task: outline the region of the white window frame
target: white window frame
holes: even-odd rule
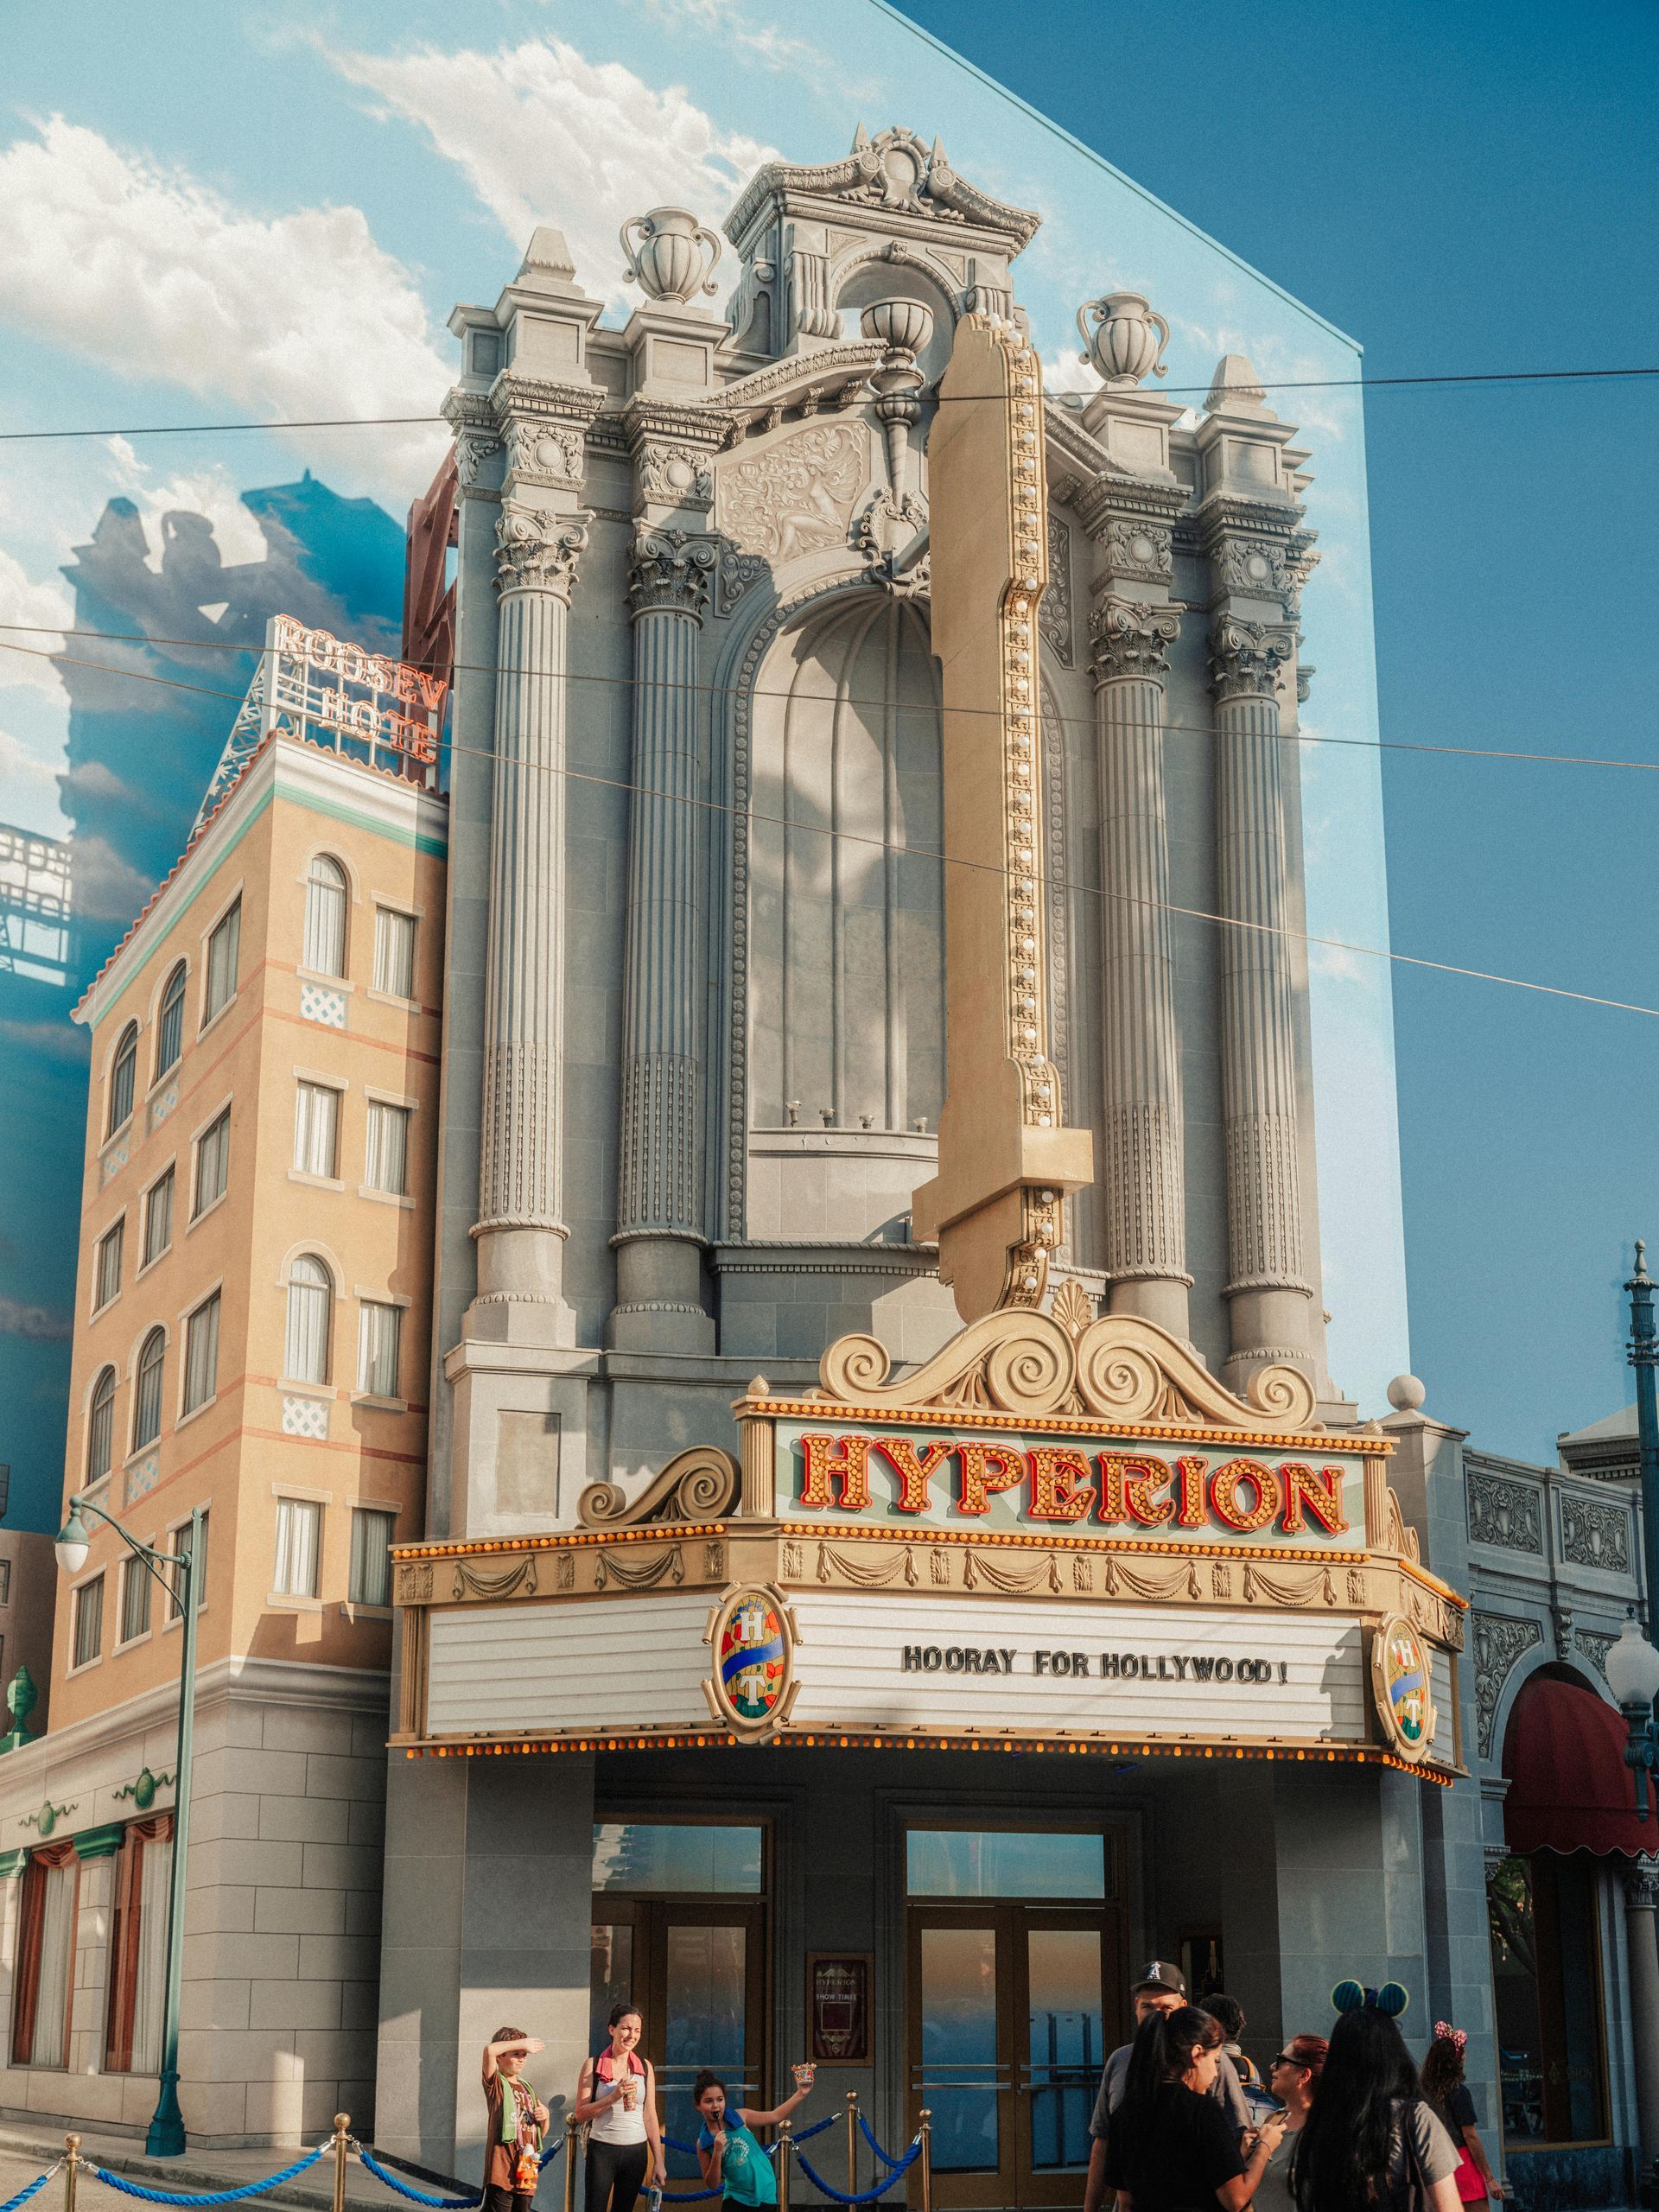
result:
[[[136,1648],[154,1637],[156,1592],[151,1569],[146,1561],[129,1554],[122,1564],[116,1624],[116,1641],[112,1648],[117,1654]],[[135,1575],[140,1579],[149,1592],[145,1626],[130,1637],[124,1635],[128,1587]]]
[[[422,1003],[416,988],[418,976],[420,933],[423,917],[421,910],[377,898],[374,902],[375,921],[373,958],[367,995],[382,1002],[405,1007],[417,1007]],[[379,984],[381,932],[381,920],[386,915],[410,924],[410,991],[406,995],[392,991]]]
[[[311,1491],[297,1485],[272,1484],[271,1493],[276,1503],[270,1586],[266,1603],[272,1609],[299,1611],[320,1611],[323,1608],[322,1588],[327,1511],[333,1498],[333,1492]],[[315,1514],[315,1589],[309,1592],[284,1590],[279,1586],[277,1569],[283,1549],[283,1508],[300,1509]]]
[[[141,1193],[141,1209],[140,1263],[134,1274],[134,1281],[160,1262],[173,1249],[177,1192],[176,1158],[171,1159]],[[165,1184],[170,1185],[167,1241],[151,1255],[148,1256],[151,1215],[156,1195]]]
[[[180,1347],[178,1414],[175,1419],[175,1431],[201,1414],[216,1402],[219,1395],[219,1368],[223,1315],[222,1279],[206,1288],[179,1319],[176,1334]],[[193,1407],[188,1403],[192,1323],[211,1306],[216,1304],[219,1309],[214,1325],[213,1389]]]
[[[338,1271],[326,1253],[308,1244],[290,1255],[283,1268],[283,1351],[282,1384],[285,1390],[292,1388],[312,1396],[334,1398],[333,1375],[337,1347],[336,1310],[341,1300]],[[294,1269],[303,1261],[312,1261],[323,1270],[327,1285],[327,1295],[323,1356],[324,1374],[316,1377],[301,1375],[289,1365],[293,1338],[293,1294],[296,1286],[315,1290],[322,1285],[296,1285]]]
[[[142,1038],[141,1024],[130,1017],[123,1023],[107,1065],[105,1084],[105,1128],[100,1142],[106,1146],[114,1141],[130,1123],[137,1107],[137,1068],[138,1051]],[[113,1118],[114,1089],[117,1069],[122,1057],[122,1047],[130,1035],[132,1057],[132,1083],[125,1112],[118,1121]]]
[[[323,846],[308,854],[300,879],[302,889],[301,948],[296,972],[302,976],[336,986],[346,984],[351,976],[351,923],[357,896],[353,870],[342,855]],[[340,965],[338,971],[313,964],[310,961],[313,881],[312,870],[321,861],[338,870],[342,880],[338,887],[344,901],[340,920]]]
[[[112,1362],[104,1362],[96,1370],[86,1400],[81,1461],[82,1475],[79,1488],[86,1491],[108,1481],[116,1464],[116,1410],[121,1379],[119,1368]],[[90,1472],[92,1440],[92,1425],[96,1414],[96,1395],[99,1383],[106,1373],[114,1377],[109,1402],[110,1425],[106,1465],[96,1477]],[[7,1597],[0,1597],[0,1603],[7,1602]]]
[[[325,1072],[296,1067],[295,1073],[294,1142],[291,1149],[289,1179],[315,1187],[341,1189],[345,1186],[340,1173],[345,1098],[350,1086],[347,1080]],[[331,1092],[334,1098],[334,1173],[324,1175],[297,1166],[299,1142],[302,1091],[308,1089]]]
[[[355,1294],[359,1307],[359,1324],[354,1387],[351,1400],[377,1408],[401,1412],[407,1410],[408,1401],[402,1389],[406,1348],[402,1342],[404,1318],[411,1302],[408,1297],[358,1286]],[[397,1353],[398,1389],[388,1395],[365,1389],[363,1380],[365,1341],[367,1312],[371,1308],[394,1310],[398,1313]]]
[[[128,1447],[124,1456],[124,1465],[158,1447],[165,1430],[165,1366],[167,1351],[176,1338],[170,1338],[165,1324],[154,1324],[142,1332],[134,1353],[130,1371],[131,1397],[128,1420]],[[142,1443],[134,1440],[139,1407],[143,1351],[151,1336],[158,1332],[162,1339],[157,1398],[157,1422],[155,1433]]]
[[[99,1600],[99,1649],[92,1657],[83,1660],[75,1656],[79,1648],[81,1611],[85,1592],[105,1583],[106,1569],[102,1567],[86,1574],[72,1586],[68,1664],[66,1669],[66,1678],[87,1672],[103,1662],[105,1653],[105,1593],[101,1589]]]
[[[190,1147],[191,1166],[189,1199],[190,1211],[186,1230],[187,1236],[229,1196],[231,1128],[228,1125],[234,1096],[227,1095],[213,1112],[206,1117],[192,1133]],[[203,1141],[215,1129],[222,1120],[226,1122],[226,1137],[225,1182],[218,1195],[203,1205],[198,1205],[200,1177],[200,1157]]]
[[[203,1035],[235,1004],[240,991],[241,919],[238,923],[238,950],[236,973],[230,993],[218,1007],[209,1011],[209,993],[212,981],[210,949],[214,935],[233,910],[241,906],[244,885],[239,880],[233,891],[224,901],[200,934],[200,989],[198,1036]]]
[[[351,1500],[347,1570],[347,1598],[340,1611],[348,1616],[377,1618],[391,1617],[392,1565],[390,1560],[390,1546],[397,1541],[396,1529],[402,1510],[390,1502],[359,1497]],[[351,1586],[357,1554],[357,1533],[359,1516],[369,1514],[389,1523],[387,1537],[386,1599],[382,1602],[359,1598]]]
[[[359,1195],[412,1209],[414,1202],[409,1187],[415,1118],[420,1102],[405,1096],[365,1086],[365,1106],[364,1153],[364,1179],[359,1189]],[[394,1192],[370,1181],[370,1135],[376,1108],[391,1109],[404,1114],[404,1189]]]
[[[154,1016],[155,1036],[152,1056],[153,1070],[147,1098],[172,1077],[181,1061],[187,1041],[185,1027],[187,1019],[189,983],[189,963],[188,958],[181,958],[169,964],[155,1001]],[[168,986],[175,975],[180,978],[179,1049],[174,1058],[164,1068],[154,1065],[161,1053],[162,1039],[162,1010]]]
[[[109,1310],[122,1295],[126,1212],[124,1209],[98,1237],[93,1247],[92,1292],[92,1317],[95,1318]],[[115,1239],[114,1284],[106,1295],[104,1292],[105,1254]]]
[[[188,1513],[167,1525],[163,1532],[163,1541],[156,1548],[171,1556],[177,1556],[178,1540],[181,1531],[188,1531],[191,1525],[191,1516]],[[163,1634],[181,1628],[183,1615],[170,1593],[164,1604],[166,1618],[162,1624]],[[206,1556],[211,1558],[212,1505],[202,1507],[202,1517],[207,1541],[204,1548]],[[205,1585],[200,1594],[198,1613],[207,1611],[207,1605]]]

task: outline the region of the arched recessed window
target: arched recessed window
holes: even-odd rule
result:
[[[132,1447],[136,1452],[154,1442],[161,1432],[165,1342],[165,1331],[157,1326],[144,1340],[137,1365],[134,1399]]]
[[[89,1406],[85,1483],[92,1484],[109,1473],[111,1462],[114,1400],[117,1384],[116,1370],[106,1366],[97,1377]]]
[[[186,979],[186,965],[180,962],[168,978],[162,995],[158,1014],[154,1077],[158,1081],[168,1072],[181,1057]]]
[[[314,1254],[301,1254],[292,1262],[289,1270],[285,1370],[288,1379],[321,1385],[328,1382],[332,1309],[334,1286],[330,1268]]]
[[[130,1116],[134,1105],[136,1068],[138,1033],[137,1023],[130,1023],[122,1033],[111,1065],[109,1081],[106,1135],[113,1135]]]
[[[302,966],[315,973],[336,977],[345,976],[348,893],[346,876],[340,863],[327,855],[318,854],[310,861],[307,880]]]

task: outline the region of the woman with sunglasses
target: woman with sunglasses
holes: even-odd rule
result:
[[[1255,2212],[1295,2212],[1290,2182],[1290,2170],[1301,2130],[1312,2107],[1314,2092],[1329,2048],[1324,2037],[1305,2034],[1295,2037],[1269,2062],[1267,2085],[1284,2107],[1284,2135],[1272,2149],[1254,2201]]]

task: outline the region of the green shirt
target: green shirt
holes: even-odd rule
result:
[[[721,2188],[724,2197],[747,2207],[775,2206],[778,2200],[775,2177],[771,2159],[735,2110],[728,2109],[723,2120],[727,2140],[721,2164]],[[714,2149],[714,2134],[705,2122],[699,2137],[699,2148],[708,2152]]]

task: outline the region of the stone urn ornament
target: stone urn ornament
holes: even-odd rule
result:
[[[1126,290],[1087,302],[1077,312],[1077,325],[1084,346],[1079,360],[1092,365],[1109,385],[1122,387],[1137,385],[1149,373],[1161,378],[1167,373],[1163,357],[1169,341],[1169,326],[1143,296]]]
[[[865,336],[891,353],[906,354],[913,359],[928,343],[933,329],[933,315],[925,304],[907,298],[899,297],[873,302],[861,310],[861,326]]]
[[[698,294],[713,294],[717,289],[711,275],[722,252],[720,238],[687,210],[661,207],[625,223],[619,235],[628,260],[624,276],[639,285],[652,300],[684,305]]]

